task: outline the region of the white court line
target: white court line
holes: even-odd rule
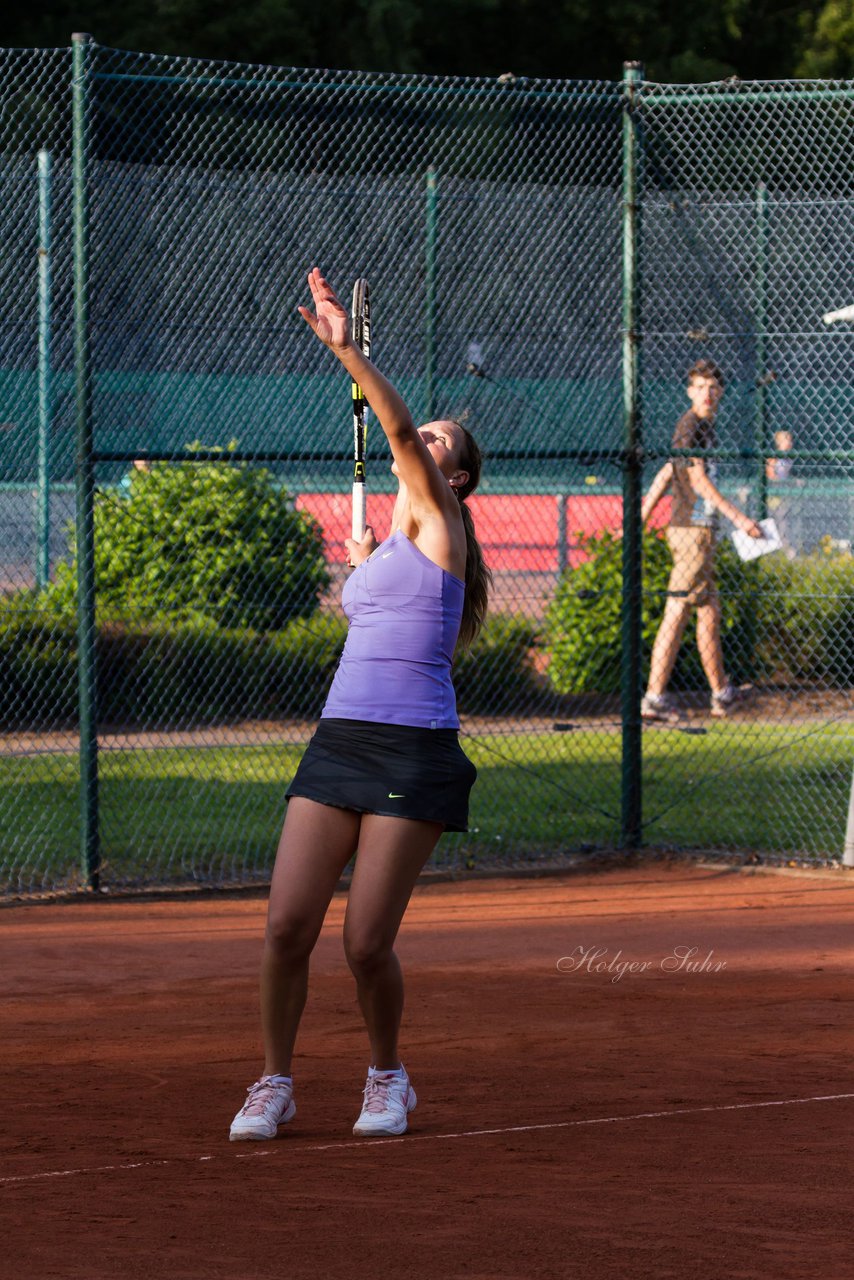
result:
[[[609,1116],[550,1123],[432,1134],[410,1134],[381,1139],[362,1139],[299,1147],[288,1144],[292,1157],[321,1152],[347,1150],[370,1150],[382,1145],[447,1140],[564,1129],[575,1127],[631,1122],[640,1120],[775,1107],[782,1107],[812,1103],[854,1099],[854,1092],[751,1103],[719,1105],[640,1113],[624,1116]],[[131,1170],[146,1167],[161,1167],[176,1164],[197,1163],[226,1159],[255,1159],[281,1153],[280,1147],[258,1151],[200,1156],[194,1157],[144,1160],[122,1164],[50,1171],[25,1175],[0,1177],[0,1185],[17,1184],[78,1175]]]

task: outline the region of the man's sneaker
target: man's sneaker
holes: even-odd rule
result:
[[[717,693],[712,693],[710,713],[712,717],[722,718],[741,708],[752,696],[754,691],[752,686],[735,686],[728,682],[724,689]]]
[[[229,1136],[231,1141],[240,1140],[262,1140],[275,1138],[279,1125],[289,1122],[297,1111],[292,1095],[292,1085],[278,1081],[271,1076],[263,1076],[248,1089],[247,1100],[232,1122]]]
[[[667,694],[659,695],[647,693],[643,698],[641,704],[641,716],[643,720],[651,721],[672,722],[679,718],[671,698]]]
[[[407,1114],[415,1108],[417,1099],[405,1071],[376,1071],[371,1067],[365,1087],[362,1111],[353,1129],[355,1136],[401,1135],[407,1130]]]

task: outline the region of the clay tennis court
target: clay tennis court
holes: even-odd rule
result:
[[[3,1035],[2,1277],[165,1277],[197,1280],[299,1277],[452,1277],[740,1280],[853,1276],[849,1216],[854,1100],[850,975],[854,880],[844,872],[787,874],[652,862],[563,877],[428,884],[416,889],[398,946],[409,979],[403,1057],[420,1099],[407,1137],[378,1141],[351,1138],[367,1061],[364,1036],[340,942],[344,897],[336,897],[316,951],[295,1076],[298,1115],[275,1142],[229,1144],[228,1125],[257,1069],[256,977],[265,909],[260,896],[18,906],[0,914],[5,1000]]]

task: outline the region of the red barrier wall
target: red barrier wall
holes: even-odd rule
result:
[[[564,501],[566,509],[566,562],[572,567],[585,558],[578,547],[578,536],[619,529],[622,518],[622,499],[617,495],[585,494],[559,497],[553,494],[474,494],[469,502],[486,558],[493,571],[557,573],[559,565],[559,503]],[[298,498],[296,505],[314,516],[323,527],[328,557],[334,564],[342,561],[344,541],[350,534],[351,502],[350,493],[305,493]],[[390,523],[394,500],[394,494],[370,494],[368,500],[368,519],[379,539],[386,535]],[[669,498],[660,504],[652,523],[657,526],[665,524],[669,513]]]

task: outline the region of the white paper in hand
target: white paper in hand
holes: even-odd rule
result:
[[[753,560],[766,554],[782,549],[783,545],[775,520],[770,518],[758,522],[763,534],[762,538],[754,538],[741,530],[735,530],[732,534],[733,541],[740,558],[745,561]]]

